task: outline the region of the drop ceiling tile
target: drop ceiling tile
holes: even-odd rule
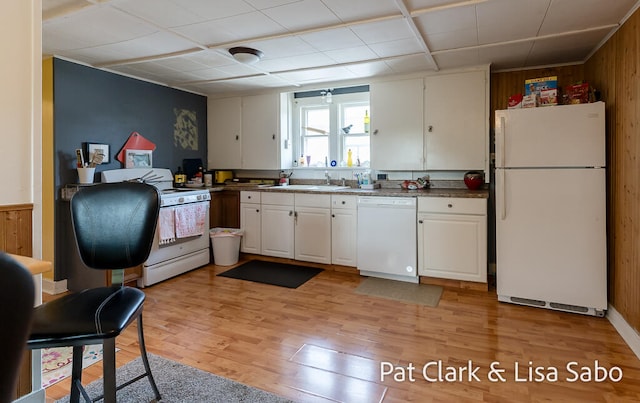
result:
[[[101,47],[93,47],[91,48],[86,48],[62,51],[52,52],[52,55],[63,57],[74,60],[81,61],[87,64],[100,64],[109,62],[113,60],[121,60],[129,57],[125,54],[121,53],[114,49],[104,49]]]
[[[296,2],[262,10],[262,12],[276,22],[290,31],[300,30],[339,23],[341,22],[331,10],[324,5],[320,0],[301,0]]]
[[[442,33],[436,33],[428,35],[426,39],[426,44],[431,51],[436,51],[461,48],[478,45],[478,38],[477,31],[474,27],[467,29],[463,29]]]
[[[42,2],[42,19],[45,20],[70,13],[92,5],[85,0],[46,0]]]
[[[351,29],[357,36],[367,44],[370,44],[395,40],[410,38],[414,37],[413,33],[404,18],[393,19],[351,26]]]
[[[612,1],[590,0],[565,0],[563,1],[553,1],[549,9],[548,15],[541,27],[540,32],[541,35],[551,34],[565,31],[578,30],[610,24],[617,24],[625,16],[627,12],[636,2],[636,0],[620,0]]]
[[[130,40],[102,46],[103,49],[113,49],[123,54],[127,54],[129,58],[137,58],[183,51],[194,48],[196,44],[176,36],[163,31],[159,31],[152,34],[136,38]]]
[[[260,12],[252,12],[241,15],[210,21],[174,28],[175,31],[205,45],[214,45],[243,40],[250,38],[256,38],[268,35],[286,33],[285,29],[281,26]]]
[[[364,45],[363,41],[349,28],[340,28],[336,29],[325,30],[301,35],[298,37],[320,51],[325,51],[350,48]]]
[[[476,17],[475,6],[464,6],[454,8],[446,9],[419,15],[413,19],[419,30],[428,37],[429,35],[433,34],[472,29],[476,29]]]
[[[298,83],[299,85],[313,83],[332,82],[356,78],[351,68],[339,67],[328,67],[326,68],[322,68],[306,70],[286,72],[276,74],[283,79],[288,81]]]
[[[202,53],[206,51],[201,51],[193,54],[178,56],[180,57],[175,57],[163,59],[161,61],[164,65],[175,70],[188,72],[193,71],[205,69],[210,67],[212,67],[204,63],[201,63],[198,59],[191,57],[198,53]]]
[[[530,54],[526,62],[526,66],[536,66],[544,64],[544,60],[556,60],[557,63],[565,63],[584,62],[592,49],[601,41],[609,30],[600,30],[598,31],[592,31],[574,35],[570,35],[535,41]]]
[[[309,44],[300,38],[295,36],[286,37],[262,41],[248,42],[242,46],[258,49],[264,53],[262,61],[286,57],[306,55],[306,54],[317,53],[317,50]]]
[[[107,7],[90,7],[62,18],[43,22],[43,30],[48,33],[54,33],[58,49],[71,49],[81,47],[87,47],[115,43],[132,39],[155,33],[158,29],[124,13]],[[46,36],[43,41],[47,46],[51,45]],[[65,44],[70,42],[74,47]]]
[[[272,72],[283,71],[287,71],[295,69],[305,69],[320,66],[326,66],[336,64],[333,60],[321,53],[314,53],[301,56],[297,56],[287,57],[269,60],[265,59],[259,62],[258,67],[266,71]]]
[[[215,67],[224,66],[237,65],[237,63],[230,55],[225,49],[211,49],[203,51],[194,53],[192,53],[182,57],[199,64],[209,67]]]
[[[394,3],[393,1],[350,0],[323,0],[323,3],[337,16],[343,21],[350,21],[383,16],[400,15],[400,11]]]
[[[393,73],[393,69],[386,62],[382,61],[372,61],[374,62],[358,63],[360,64],[351,65],[347,67],[357,77],[371,77],[381,75],[388,75]]]
[[[385,62],[392,70],[395,74],[405,74],[417,72],[430,71],[435,69],[435,65],[431,61],[425,54],[419,54],[417,55],[410,55],[386,60]]]
[[[197,23],[206,20],[205,16],[196,14],[170,0],[128,0],[117,3],[116,7],[131,14],[137,15],[162,27],[172,27]]]
[[[406,0],[407,7],[411,10],[422,9],[426,9],[439,6],[457,3],[460,1],[458,0]]]
[[[205,69],[195,70],[187,72],[193,77],[188,80],[183,81],[195,81],[212,80],[216,80],[226,78],[231,78],[236,76],[228,73],[229,72],[224,72],[216,68],[209,68]]]
[[[478,48],[467,49],[467,50],[452,52],[440,53],[433,56],[439,68],[443,70],[453,68],[469,66],[476,66],[482,63],[480,58]]]
[[[358,61],[363,60],[371,60],[376,58],[376,55],[370,47],[362,45],[364,46],[327,51],[323,53],[338,63],[346,63]]]
[[[481,3],[476,6],[478,19],[478,38],[480,44],[486,44],[533,37],[537,35],[541,25],[547,14],[547,10],[549,6],[550,0],[496,0],[488,2]]]
[[[523,68],[533,46],[533,42],[524,42],[520,43],[511,43],[499,45],[480,48],[478,49],[479,57],[479,62],[483,64],[490,63],[492,70],[499,70]]]
[[[385,42],[381,42],[369,45],[370,48],[380,57],[389,57],[408,54],[417,53],[423,51],[416,38],[406,38],[397,40]]]

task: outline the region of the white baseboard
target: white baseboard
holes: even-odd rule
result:
[[[59,294],[67,291],[67,280],[55,281],[47,278],[43,278],[42,283],[42,289],[45,293],[53,295]]]
[[[609,304],[606,317],[639,359],[640,359],[640,336],[636,330],[627,323],[623,316],[619,313]]]

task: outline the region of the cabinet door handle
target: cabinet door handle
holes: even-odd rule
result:
[[[276,139],[276,135],[274,134],[272,134],[272,140],[275,140]]]
[[[418,220],[419,225],[420,224],[423,224],[423,220]]]
[[[433,127],[434,126],[430,125],[428,127],[428,132],[433,132]]]
[[[344,205],[345,203],[346,205],[346,201],[345,201],[340,202]]]
[[[238,141],[239,139],[239,135],[235,135],[235,140]]]
[[[261,211],[258,209],[256,209],[256,212],[259,213]]]
[[[334,218],[335,218],[335,214],[332,214],[331,217]]]
[[[373,132],[374,135],[377,135],[379,131],[377,130],[379,129],[375,129]]]
[[[450,203],[446,206],[449,208],[452,208],[453,206],[454,205]]]

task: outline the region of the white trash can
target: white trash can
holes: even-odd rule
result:
[[[243,232],[241,229],[229,228],[214,228],[210,230],[210,235],[213,252],[214,264],[223,266],[227,266],[235,264],[238,262],[239,256],[240,243]]]

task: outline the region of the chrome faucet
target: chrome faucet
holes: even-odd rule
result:
[[[326,183],[326,185],[330,185],[331,183],[331,178],[329,173],[327,172],[329,171],[325,171]]]

